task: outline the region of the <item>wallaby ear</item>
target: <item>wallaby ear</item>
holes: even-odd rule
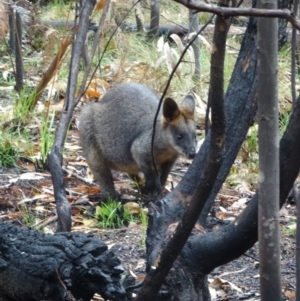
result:
[[[180,114],[180,110],[176,102],[171,98],[167,98],[164,100],[163,107],[163,115],[168,122],[170,122],[176,119]]]
[[[192,116],[194,115],[195,107],[195,100],[193,96],[191,95],[187,95],[183,100],[180,107],[183,114],[184,113]]]

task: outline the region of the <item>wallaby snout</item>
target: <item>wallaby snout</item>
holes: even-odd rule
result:
[[[196,157],[196,152],[195,148],[192,148],[189,153],[188,158],[189,159],[194,159],[195,155]]]

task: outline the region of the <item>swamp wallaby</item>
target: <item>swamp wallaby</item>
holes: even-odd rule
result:
[[[138,175],[141,171],[145,178],[145,185],[142,190],[144,194],[160,193],[162,188],[173,165],[178,156],[182,155],[190,159],[194,158],[196,153],[196,134],[194,118],[195,100],[190,94],[183,99],[181,106],[178,106],[174,100],[170,98],[165,99],[157,120],[154,144],[154,155],[159,175],[158,177],[152,162],[151,143],[154,117],[160,100],[153,90],[142,84],[128,83],[117,86],[109,90],[99,102],[90,104],[84,107],[80,119],[79,128],[80,140],[87,162],[102,190],[105,194],[116,197],[111,170],[116,170],[127,173],[132,176]]]

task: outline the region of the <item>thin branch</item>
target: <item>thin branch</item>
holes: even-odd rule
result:
[[[97,47],[100,47],[100,40],[103,27],[110,3],[110,0],[107,0],[104,8],[103,9],[99,22],[99,25],[95,36],[94,41],[90,55],[91,58],[89,63],[87,64],[83,78],[78,94],[78,95],[75,100],[75,105],[77,105],[81,99],[82,95],[85,93],[89,86],[93,77],[93,76],[91,78],[88,85],[86,86],[87,79],[90,72],[91,68],[92,61],[96,51]],[[96,67],[95,72],[97,69]],[[92,74],[94,75],[95,73]]]
[[[192,0],[174,0],[174,1],[183,5],[190,9],[193,9],[199,12],[208,12],[223,16],[223,17],[238,16],[254,16],[258,17],[277,18],[281,18],[285,19],[291,23],[294,27],[300,30],[300,20],[296,17],[295,17],[294,13],[287,9],[269,9],[247,8],[227,8],[209,5],[199,2],[199,3]]]
[[[121,25],[134,8],[141,0],[137,0],[139,1],[136,1],[125,15],[123,18],[112,33],[107,42],[102,53],[100,58],[99,59],[96,67],[91,76],[90,80],[86,86],[86,87],[83,93],[82,94],[78,94],[78,96],[76,99],[76,104],[78,103],[81,97],[86,91],[91,83],[91,82],[94,77],[94,76],[98,69],[99,68],[101,72],[100,66],[104,55],[112,39],[117,31],[120,27]]]

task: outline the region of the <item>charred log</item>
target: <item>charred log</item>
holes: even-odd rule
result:
[[[80,300],[89,301],[95,293],[111,300],[124,300],[125,292],[120,282],[123,270],[119,261],[103,242],[88,234],[74,233],[44,234],[34,230],[22,229],[6,223],[0,223],[0,301],[13,301],[68,300]]]

